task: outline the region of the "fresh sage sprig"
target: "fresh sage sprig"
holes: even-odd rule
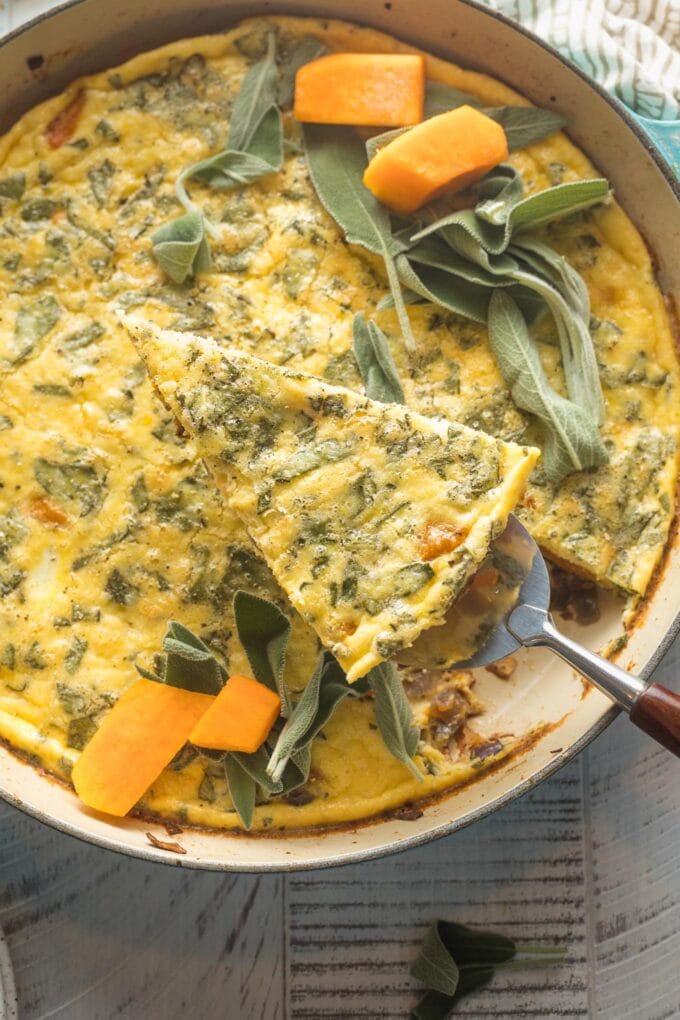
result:
[[[363,184],[363,174],[368,162],[364,145],[353,129],[340,126],[304,124],[305,153],[312,182],[322,204],[344,233],[348,242],[357,244],[382,257],[391,293],[406,347],[412,352],[416,347],[402,294],[394,258],[409,246],[393,236],[388,211]]]
[[[405,398],[397,370],[384,334],[372,320],[366,321],[362,313],[357,313],[353,320],[353,352],[363,381],[366,394],[369,398],[385,403],[405,404]]]
[[[418,768],[413,761],[420,738],[420,731],[414,722],[410,704],[404,690],[403,684],[394,663],[384,662],[370,670],[365,679],[374,695],[376,721],[386,747],[394,757],[405,765],[420,782],[423,778]]]
[[[201,212],[189,212],[163,225],[151,235],[154,255],[160,267],[173,282],[181,285],[189,277],[208,271],[211,265],[211,257],[205,234],[205,222]]]
[[[454,212],[422,224],[410,234],[410,246],[394,259],[403,285],[426,301],[437,303],[481,323],[488,320],[491,296],[502,287],[527,322],[532,322],[542,308],[550,311],[556,328],[569,400],[558,405],[541,369],[540,402],[534,397],[530,402],[541,419],[548,447],[544,461],[547,474],[554,483],[575,470],[606,463],[607,456],[597,430],[604,418],[604,403],[591,333],[589,295],[582,279],[566,260],[527,233],[553,220],[603,201],[610,192],[604,179],[566,183],[525,198],[520,177],[512,167],[503,164],[490,172],[476,187],[480,200],[474,208]],[[512,358],[498,358],[505,380],[526,398],[530,391],[536,393],[535,358],[518,376]],[[576,412],[570,432],[580,441],[566,444],[564,430],[556,424],[572,409]],[[402,223],[398,236],[402,243],[407,232]],[[500,331],[500,318],[496,316],[496,334]],[[526,387],[531,374],[534,385]]]
[[[281,168],[283,157],[283,130],[280,110],[277,104],[278,76],[275,57],[276,53],[275,36],[269,33],[265,55],[247,70],[234,102],[225,150],[190,166],[181,173],[176,184],[177,197],[189,212],[198,212],[197,207],[187,194],[185,185],[188,180],[195,178],[217,190],[225,190],[246,185]],[[206,229],[214,236],[219,236],[216,230],[206,218]]]
[[[280,693],[282,701],[282,714],[263,745],[255,753],[201,751],[203,755],[222,762],[232,802],[245,828],[251,827],[254,808],[258,800],[287,794],[309,781],[312,743],[329,720],[338,705],[347,697],[364,697],[372,690],[375,696],[376,719],[389,751],[419,774],[410,759],[417,746],[419,733],[412,720],[409,704],[394,666],[385,664],[371,671],[366,678],[350,685],[342,668],[328,650],[321,653],[312,676],[297,701],[293,700],[284,678],[285,658],[291,631],[290,621],[275,604],[239,589],[234,598],[234,614],[238,636],[247,656],[255,679]],[[170,621],[163,643],[164,659],[157,673],[137,665],[138,673],[148,679],[200,693],[217,695],[227,680],[227,673],[210,648],[187,628],[176,621]]]
[[[488,330],[490,346],[516,405],[536,417],[542,425],[543,437],[542,465],[548,481],[557,482],[570,473],[606,463],[607,456],[592,418],[578,405],[565,399],[552,389],[543,369],[540,358],[519,308],[506,291],[499,289],[493,293],[489,306]]]
[[[565,953],[562,947],[517,944],[506,936],[493,932],[474,929],[454,922],[437,921],[428,930],[418,957],[411,969],[411,974],[427,986],[428,990],[410,1014],[417,1020],[446,1020],[463,996],[489,983],[497,970],[529,968],[556,965],[563,961]]]
[[[161,673],[155,673],[137,665],[137,671],[145,678],[193,692],[214,695],[219,693],[227,679],[226,672],[207,645],[182,624],[176,621],[169,621],[163,643],[163,649],[165,656]]]
[[[167,223],[151,236],[153,253],[161,268],[174,282],[180,284],[210,268],[211,263],[206,234],[218,239],[220,233],[187,193],[187,182],[196,180],[219,192],[248,185],[280,170],[283,163],[283,130],[281,108],[290,102],[296,69],[320,54],[324,47],[318,40],[305,36],[277,69],[275,35],[270,33],[264,56],[247,70],[235,99],[225,149],[184,169],[178,177],[175,188],[178,199],[187,213]]]
[[[328,721],[338,704],[348,696],[358,697],[366,693],[366,687],[362,684],[348,685],[344,672],[329,652],[322,652],[315,669],[291,715],[281,730],[269,762],[267,771],[274,781],[280,780],[290,760],[299,761],[299,756],[311,749],[312,741]]]

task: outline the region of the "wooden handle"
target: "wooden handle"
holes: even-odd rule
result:
[[[630,720],[654,739],[680,758],[680,695],[659,684],[652,683],[637,699],[630,713]]]

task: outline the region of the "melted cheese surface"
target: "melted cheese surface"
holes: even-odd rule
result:
[[[192,184],[192,193],[221,228],[212,270],[193,284],[175,287],[163,277],[151,254],[149,233],[180,212],[173,188],[182,168],[223,148],[233,101],[249,63],[260,56],[272,28],[282,52],[303,35],[314,34],[332,50],[409,51],[413,49],[374,31],[330,21],[267,17],[243,23],[223,35],[180,41],[82,81],[26,114],[0,142],[0,600],[0,736],[63,778],[109,704],[135,679],[134,660],[158,651],[168,617],[178,618],[208,641],[234,671],[247,668],[231,620],[231,595],[241,586],[288,604],[238,518],[225,505],[190,440],[178,436],[171,416],[156,397],[116,315],[123,309],[177,331],[199,332],[273,362],[361,391],[351,349],[351,316],[360,310],[375,319],[390,339],[409,407],[428,415],[440,415],[522,445],[540,445],[531,422],[514,406],[491,355],[484,328],[428,305],[409,309],[418,346],[412,357],[402,348],[393,312],[375,308],[388,289],[378,259],[346,243],[313,194],[303,158],[291,144],[281,173],[229,194]],[[594,337],[604,385],[609,466],[550,487],[537,467],[523,501],[521,517],[546,551],[569,566],[628,592],[643,592],[664,548],[674,510],[680,408],[677,361],[666,311],[642,238],[614,203],[570,217],[544,231],[542,236],[581,271],[591,294]],[[357,818],[452,784],[471,772],[469,760],[438,756],[421,788],[390,758],[369,722],[371,706],[355,700],[343,704],[314,752],[315,799],[304,806],[274,803],[256,808],[259,827]],[[201,760],[184,756],[149,791],[144,806],[190,821],[227,827],[237,824],[220,779]],[[511,156],[528,193],[594,173],[586,158],[560,133]],[[427,75],[472,93],[488,106],[524,101],[497,81],[427,56]],[[310,673],[317,640],[297,615],[289,681],[298,687]],[[52,149],[45,134],[49,122],[73,101],[81,105],[75,134],[65,145]],[[557,348],[548,332],[541,339],[541,355],[554,387],[564,391]],[[359,740],[365,762],[350,793],[341,747]],[[298,128],[287,113],[284,127],[290,142],[300,141]]]

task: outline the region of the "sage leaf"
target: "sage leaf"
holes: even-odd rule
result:
[[[163,649],[166,654],[165,669],[163,680],[168,685],[195,692],[214,695],[218,694],[226,682],[226,673],[208,647],[186,627],[176,621],[170,621],[163,642]]]
[[[518,201],[516,197],[516,184],[512,185],[504,200],[499,205],[495,214],[489,217],[489,199],[481,203],[481,216],[477,208],[451,213],[429,224],[413,234],[411,241],[416,242],[435,233],[442,237],[457,251],[464,235],[471,237],[490,254],[501,254],[506,250],[514,234],[529,230],[600,202],[609,195],[608,181],[601,179],[583,181],[570,182],[553,187]]]
[[[379,150],[389,143],[409,130],[409,127],[400,127],[383,132],[368,138],[365,143],[366,154],[369,162],[372,160]]]
[[[448,1017],[461,998],[488,983],[493,977],[497,969],[549,966],[563,961],[564,951],[559,947],[517,946],[512,939],[498,933],[479,930],[451,922],[437,921],[428,930],[420,953],[411,970],[412,975],[426,984],[428,990],[410,1014],[418,1020],[443,1020]]]
[[[514,280],[539,294],[550,309],[557,328],[567,390],[571,402],[581,408],[598,426],[604,421],[604,403],[596,358],[588,323],[570,306],[558,289],[537,274],[523,272],[519,267],[512,275]]]
[[[279,780],[291,755],[300,745],[304,746],[308,741],[304,739],[314,720],[318,709],[320,686],[325,664],[325,657],[322,652],[315,669],[303,692],[282,729],[268,764],[267,771],[274,781]]]
[[[412,759],[417,749],[420,737],[420,731],[414,722],[410,706],[397,670],[393,663],[384,662],[373,668],[367,675],[366,679],[375,698],[375,711],[376,721],[386,747],[394,757],[405,764],[416,778],[421,782],[423,777]]]
[[[455,996],[459,981],[459,969],[451,954],[440,937],[439,924],[435,923],[429,928],[422,945],[418,956],[411,968],[411,975],[422,982],[430,989],[451,997]]]
[[[284,145],[282,120],[280,110],[276,107],[272,106],[264,115],[248,144],[246,153],[261,161],[263,167],[268,167],[259,176],[265,176],[280,169],[283,162],[283,153]],[[258,178],[253,177],[244,181],[245,184]]]
[[[568,303],[585,322],[590,323],[590,301],[588,291],[583,278],[570,264],[566,259],[544,243],[528,237],[521,237],[508,248],[509,254],[528,265],[530,269],[550,280],[561,292]]]
[[[23,363],[32,352],[40,340],[52,330],[61,317],[61,307],[55,298],[51,295],[46,295],[29,304],[21,307],[17,314],[14,330],[12,350],[13,357],[12,362],[15,366]]]
[[[250,153],[226,150],[193,165],[182,172],[178,187],[182,187],[185,180],[196,179],[219,191],[241,187],[260,179],[280,168],[282,159],[282,147],[278,155],[278,163],[274,165]]]
[[[515,204],[510,208],[504,238],[506,248],[512,234],[532,229],[601,202],[609,197],[609,185],[606,179],[597,178],[590,180],[580,180],[557,185],[530,196]]]
[[[278,693],[282,703],[282,715],[287,719],[293,707],[284,677],[286,653],[291,631],[290,621],[274,603],[239,589],[235,594],[233,604],[235,621],[240,642],[245,651],[256,679]]]
[[[427,79],[425,85],[424,117],[428,118],[454,109],[464,105],[468,105],[478,109],[483,105],[476,97],[445,83]]]
[[[151,235],[154,256],[160,267],[173,282],[181,285],[188,278],[206,271],[211,267],[210,253],[205,235],[205,222],[200,212],[189,212],[163,225]]]
[[[489,293],[486,287],[476,286],[453,274],[426,266],[417,266],[411,263],[406,255],[400,255],[394,260],[401,284],[410,292],[416,294],[427,301],[449,309],[464,317],[480,323],[486,322]]]
[[[327,53],[327,48],[323,42],[314,36],[303,36],[297,43],[289,55],[279,66],[279,78],[277,94],[278,105],[282,108],[286,108],[292,104],[294,98],[295,80],[297,72],[301,67]]]
[[[169,621],[163,643],[165,655],[162,676],[139,665],[135,665],[139,674],[148,679],[193,692],[215,695],[219,693],[227,678],[226,672],[206,644],[178,621]]]
[[[307,782],[309,778],[311,769],[311,744],[307,744],[301,748],[294,751],[291,756],[281,776],[281,781],[284,795],[288,793]]]
[[[517,952],[517,947],[513,940],[500,933],[472,928],[455,922],[438,921],[436,925],[441,942],[455,959],[460,968],[467,965],[491,964],[496,965],[506,962],[514,958]]]
[[[266,51],[263,57],[248,69],[235,99],[230,122],[227,148],[232,150],[249,151],[249,146],[262,120],[277,104],[277,71],[275,59],[275,33],[269,33]]]
[[[267,772],[269,756],[265,745],[253,753],[231,752],[230,756],[234,758],[242,768],[268,796],[277,795],[283,792],[283,783],[273,781]]]
[[[566,122],[562,116],[554,112],[528,106],[514,106],[510,105],[494,108],[482,108],[482,112],[502,126],[504,130],[509,150],[514,151],[525,148],[563,128]]]
[[[445,1020],[450,1016],[454,1006],[454,1001],[452,997],[438,992],[428,991],[425,994],[411,1012],[411,1016],[416,1020]]]
[[[500,226],[504,225],[512,208],[523,199],[523,185],[521,177],[513,167],[507,164],[500,164],[480,181],[475,189],[481,201],[475,206],[475,214],[493,225]]]
[[[350,686],[342,669],[329,652],[325,651],[321,654],[314,672],[289,718],[282,728],[272,753],[268,766],[268,772],[273,780],[287,783],[286,772],[291,764],[305,777],[302,781],[306,781],[311,763],[311,748],[312,742],[331,717],[338,704],[348,696],[360,697],[366,692],[362,686]]]
[[[383,258],[394,303],[406,347],[411,351],[416,348],[402,295],[394,256],[405,250],[406,245],[392,236],[389,212],[364,185],[362,180],[367,160],[364,146],[354,129],[330,125],[303,124],[306,158],[312,182],[322,205],[343,231],[348,241],[362,246]]]
[[[430,117],[454,109],[463,105],[468,105],[478,109],[503,127],[510,151],[523,148],[561,129],[566,120],[557,113],[530,106],[519,106],[485,107],[477,98],[444,83],[427,80],[425,95],[425,117]]]
[[[224,761],[224,768],[230,796],[234,806],[245,829],[251,829],[256,797],[256,782],[243,767],[235,754],[228,754]]]
[[[405,399],[398,373],[389,349],[386,337],[373,321],[366,321],[360,312],[353,319],[353,351],[363,381],[366,394],[369,398],[385,403],[405,404]]]
[[[606,463],[608,458],[592,419],[578,406],[563,398],[553,390],[548,381],[522,315],[513,299],[501,288],[492,295],[489,307],[489,342],[516,405],[535,416],[543,426],[544,444],[541,464],[549,481],[557,483],[570,473]]]

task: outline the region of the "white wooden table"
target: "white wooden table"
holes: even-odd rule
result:
[[[669,1020],[680,1016],[680,766],[620,718],[589,750],[533,792],[472,828],[426,847],[384,860],[330,871],[279,876],[217,875],[147,864],[95,849],[47,828],[0,804],[0,917],[13,959],[21,1020],[57,1017],[67,1020],[182,1020],[186,1017],[231,1020],[339,1020],[406,1017],[417,993],[408,971],[427,924],[438,916],[496,928],[520,940],[565,944],[568,958],[559,969],[500,975],[487,990],[462,1002],[456,1016],[471,1018],[588,1018],[592,1020]],[[0,34],[51,5],[49,0],[0,0]],[[676,642],[656,678],[677,687],[680,670],[680,642]]]

